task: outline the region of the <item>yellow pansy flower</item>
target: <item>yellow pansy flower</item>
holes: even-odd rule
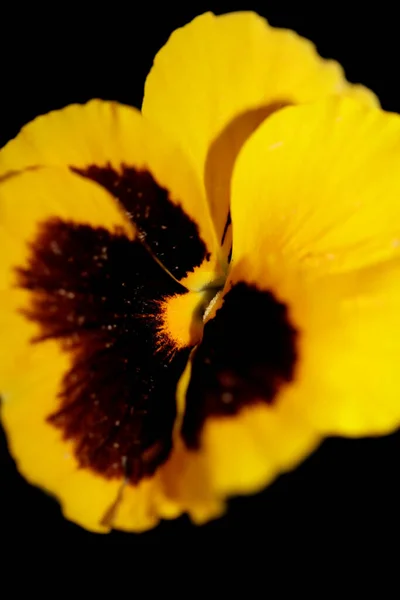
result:
[[[292,468],[328,434],[364,435],[388,432],[399,424],[397,360],[400,351],[399,202],[400,117],[382,113],[372,92],[346,82],[339,64],[321,59],[311,44],[290,31],[274,29],[254,13],[234,13],[217,17],[206,13],[173,34],[156,58],[146,83],[142,112],[116,103],[93,100],[84,106],[74,105],[34,120],[0,152],[0,217],[1,239],[0,300],[2,417],[11,451],[24,477],[59,498],[65,516],[90,530],[104,532],[112,528],[139,531],[186,512],[198,524],[222,513],[227,495],[257,491],[284,470]]]

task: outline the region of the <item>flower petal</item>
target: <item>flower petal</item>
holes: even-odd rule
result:
[[[162,517],[176,516],[182,509],[164,483],[163,467],[171,455],[176,410],[175,391],[191,347],[201,339],[201,323],[194,328],[193,313],[201,315],[202,294],[189,292],[166,272],[145,247],[130,221],[111,195],[99,185],[66,169],[39,167],[4,177],[0,185],[0,232],[2,243],[0,262],[0,328],[2,336],[0,364],[0,391],[2,395],[2,417],[11,451],[21,472],[28,480],[55,495],[60,501],[66,516],[90,530],[106,531],[117,524],[122,529],[141,530],[152,526]],[[174,308],[182,297],[188,302],[179,302],[179,319]]]
[[[308,366],[314,370],[318,368],[322,374],[320,387],[326,391],[310,398],[308,410],[311,418],[318,428],[329,435],[334,434],[353,436],[378,435],[390,433],[400,426],[400,382],[398,364],[400,353],[400,260],[396,258],[392,261],[327,281],[320,285],[333,288],[332,295],[341,289],[340,297],[335,308],[328,317],[331,321],[315,328],[307,341]],[[315,353],[321,357],[316,362]],[[304,371],[308,367],[304,360]]]
[[[207,485],[217,494],[248,493],[268,484],[278,473],[294,466],[316,447],[322,435],[366,435],[387,433],[400,425],[398,359],[400,352],[400,255],[394,240],[398,239],[400,218],[398,161],[400,157],[400,117],[365,108],[352,100],[336,99],[308,107],[286,108],[266,121],[244,145],[235,167],[232,191],[233,252],[230,274],[225,287],[209,310],[201,344],[191,353],[184,405],[180,402],[181,436],[185,451],[186,471],[208,472]]]
[[[270,118],[244,146],[235,168],[232,199],[232,216],[234,235],[232,278],[270,291],[287,307],[292,325],[298,332],[298,359],[295,382],[285,387],[277,402],[289,402],[323,434],[370,435],[390,432],[400,424],[398,361],[400,350],[399,291],[400,178],[398,168],[400,156],[400,117],[364,107],[351,100],[337,99],[308,107],[287,108]]]
[[[108,190],[133,221],[153,253],[174,276],[194,288],[198,288],[212,280],[220,274],[218,259],[219,243],[216,239],[206,202],[196,177],[184,154],[141,116],[137,110],[116,103],[94,100],[85,105],[72,105],[64,109],[41,116],[23,128],[19,135],[0,151],[0,175],[36,166],[59,166],[66,167],[97,182]]]
[[[221,241],[228,217],[230,180],[235,158],[243,143],[264,119],[282,106],[318,100],[330,94],[355,95],[367,105],[377,105],[378,101],[372,92],[363,87],[348,84],[338,63],[320,58],[312,43],[287,30],[271,28],[263,18],[251,12],[240,12],[217,16],[206,12],[184,27],[175,31],[156,57],[146,82],[142,113],[159,125],[175,140],[179,142],[194,164],[199,178],[205,182],[218,237]],[[230,243],[224,243],[228,253]]]
[[[292,468],[317,446],[321,438],[316,427],[306,412],[285,398],[285,389],[296,384],[297,354],[297,332],[293,327],[285,306],[271,292],[246,281],[243,276],[237,281],[235,268],[224,292],[214,306],[205,327],[202,342],[193,353],[186,370],[190,372],[187,386],[180,393],[186,392],[180,431],[184,449],[182,475],[183,487],[186,474],[196,472],[204,487],[220,497],[228,494],[253,493],[272,481],[279,474]]]
[[[400,155],[400,116],[368,108],[352,100],[338,98],[310,106],[289,107],[274,115],[262,125],[244,147],[236,165],[232,187],[232,216],[234,232],[233,256],[238,260],[245,255],[259,256],[263,260],[272,260],[274,256],[282,257],[291,264],[321,274],[345,272],[378,263],[400,255],[400,204],[398,200],[400,192],[400,180],[398,166]]]

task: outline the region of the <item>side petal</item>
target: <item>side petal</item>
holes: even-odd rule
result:
[[[95,531],[107,531],[113,526],[131,530],[141,530],[154,526],[161,517],[177,516],[182,509],[178,501],[167,492],[162,471],[170,459],[176,411],[175,391],[190,350],[200,340],[201,324],[194,328],[193,313],[199,314],[203,295],[189,292],[166,272],[143,244],[130,220],[107,191],[99,185],[66,169],[40,167],[4,177],[0,185],[0,233],[2,250],[0,260],[0,391],[2,398],[1,414],[11,452],[21,473],[31,482],[58,497],[66,516],[86,528]]]
[[[232,216],[234,235],[232,278],[271,292],[286,306],[292,325],[298,333],[296,375],[277,398],[277,402],[290,401],[321,434],[370,435],[388,433],[400,425],[400,380],[398,376],[398,358],[400,354],[399,287],[400,181],[398,167],[400,156],[400,117],[372,109],[367,109],[352,100],[333,100],[309,107],[286,108],[263,124],[243,148],[235,168],[233,183]]]
[[[311,334],[304,339],[304,372],[308,369],[315,382],[319,381],[319,392],[312,395],[307,407],[309,417],[321,431],[328,435],[364,436],[390,433],[400,426],[400,383],[398,365],[400,353],[400,262],[398,258],[385,264],[363,269],[357,272],[320,282],[319,291],[332,289],[331,294],[339,296],[335,306],[324,322],[316,323],[315,316],[309,320],[311,327],[304,322],[304,329],[308,328]]]
[[[120,208],[126,212],[151,250],[175,278],[196,289],[212,280],[220,274],[218,258],[219,244],[216,239],[207,204],[196,176],[186,157],[179,148],[143,118],[139,111],[117,103],[94,100],[85,105],[73,105],[38,118],[24,127],[16,138],[8,143],[0,152],[0,177],[5,174],[37,166],[59,166],[68,168],[84,177],[94,180],[113,195]]]
[[[191,371],[185,389],[185,403],[180,420],[181,471],[179,497],[194,487],[191,480],[201,481],[203,493],[220,497],[241,493],[253,493],[271,482],[279,474],[295,467],[317,446],[324,435],[360,436],[386,434],[400,425],[398,359],[400,352],[400,259],[347,275],[310,278],[302,271],[293,271],[285,262],[262,260],[253,255],[233,264],[230,279],[224,292],[213,308],[205,325],[202,342],[194,352],[186,369]],[[195,518],[193,504],[185,509]]]
[[[263,259],[282,258],[293,266],[321,274],[345,272],[375,264],[399,256],[400,180],[398,166],[400,155],[400,116],[368,108],[353,100],[336,98],[310,106],[289,107],[274,115],[257,130],[244,147],[236,165],[232,185],[232,217],[234,232],[233,256],[238,260],[243,256],[259,256]]]
[[[223,238],[229,210],[229,185],[235,159],[243,143],[264,119],[282,106],[318,100],[330,94],[355,95],[367,105],[379,105],[374,94],[362,86],[354,86],[348,83],[339,64],[319,57],[313,44],[288,30],[271,28],[266,20],[251,12],[239,12],[218,16],[208,12],[172,34],[165,46],[159,51],[146,81],[142,113],[159,125],[174,139],[179,142],[194,164],[199,178],[205,182],[219,241]]]

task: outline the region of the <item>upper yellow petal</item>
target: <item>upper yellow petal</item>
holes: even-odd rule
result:
[[[282,105],[303,103],[318,100],[330,94],[355,95],[367,105],[377,105],[378,101],[372,92],[362,87],[348,84],[338,63],[320,58],[313,44],[291,31],[270,27],[266,20],[251,12],[240,12],[217,16],[206,12],[184,27],[174,32],[164,47],[159,51],[146,81],[142,112],[170,134],[190,156],[199,177],[205,183],[218,236],[221,240],[229,209],[229,184],[235,158],[243,142],[266,117]]]
[[[168,201],[178,215],[176,221],[170,222],[157,204],[158,198],[153,189],[149,190],[149,197],[145,198],[143,220],[151,221],[141,227],[145,236],[157,228],[168,232],[159,231],[156,235],[168,236],[171,252],[175,251],[177,237],[185,238],[185,230],[179,218],[181,208],[192,223],[192,230],[187,232],[187,244],[191,244],[192,237],[197,230],[200,238],[205,244],[205,254],[211,254],[200,269],[198,265],[184,282],[195,289],[214,278],[214,270],[218,270],[218,244],[204,195],[195,173],[182,150],[140,114],[136,109],[113,102],[93,100],[85,105],[72,105],[39,117],[24,127],[16,138],[8,143],[0,152],[0,177],[5,174],[35,166],[60,166],[75,169],[102,184],[109,179],[110,170],[113,177],[107,188],[119,201],[124,194],[131,208],[130,216],[135,222],[135,207],[138,200],[143,204],[143,196],[147,193],[123,174],[130,169],[136,172],[146,172],[168,196]],[[157,238],[151,249],[162,263],[166,255]],[[97,178],[92,176],[93,169],[100,174]],[[158,211],[158,224],[154,218],[154,211]],[[186,247],[183,254],[189,254]]]
[[[240,260],[241,256],[251,254],[261,261],[282,257],[293,264],[322,274],[346,271],[370,265],[400,255],[400,213],[400,179],[398,166],[400,158],[400,116],[369,108],[353,100],[335,98],[313,105],[286,108],[274,115],[260,127],[243,148],[235,169],[232,186],[232,216],[234,232],[234,260]]]

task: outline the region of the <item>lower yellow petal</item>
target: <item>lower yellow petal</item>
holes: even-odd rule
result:
[[[208,491],[223,499],[228,495],[249,494],[259,491],[272,482],[279,475],[294,468],[310,453],[318,447],[321,437],[314,426],[292,403],[278,400],[278,409],[260,405],[243,409],[238,415],[223,417],[209,417],[206,422],[202,431],[199,446],[196,450],[185,449],[184,462],[186,471],[195,473],[197,478],[204,478]],[[190,486],[190,481],[183,476],[182,486]]]
[[[80,469],[74,454],[73,444],[63,440],[61,431],[49,425],[45,419],[58,407],[56,400],[62,377],[68,367],[69,360],[60,350],[57,343],[47,342],[26,353],[15,366],[15,372],[11,383],[2,386],[2,403],[1,416],[5,429],[11,453],[16,461],[18,470],[29,482],[42,488],[51,494],[56,496],[66,517],[89,530],[105,533],[109,528],[100,524],[108,506],[112,504],[118,491],[119,484],[118,480],[108,480],[85,469]]]
[[[202,342],[192,353],[190,361],[179,389],[181,422],[179,428],[177,446],[183,448],[181,485],[189,487],[189,474],[196,474],[203,490],[220,498],[235,494],[255,492],[271,482],[281,473],[294,467],[319,444],[321,437],[317,427],[302,406],[298,407],[286,390],[291,387],[302,387],[298,381],[296,365],[297,359],[296,331],[292,328],[290,318],[286,318],[283,307],[270,292],[256,286],[251,278],[252,268],[248,266],[239,273],[235,267],[223,293],[219,294],[207,315]]]

